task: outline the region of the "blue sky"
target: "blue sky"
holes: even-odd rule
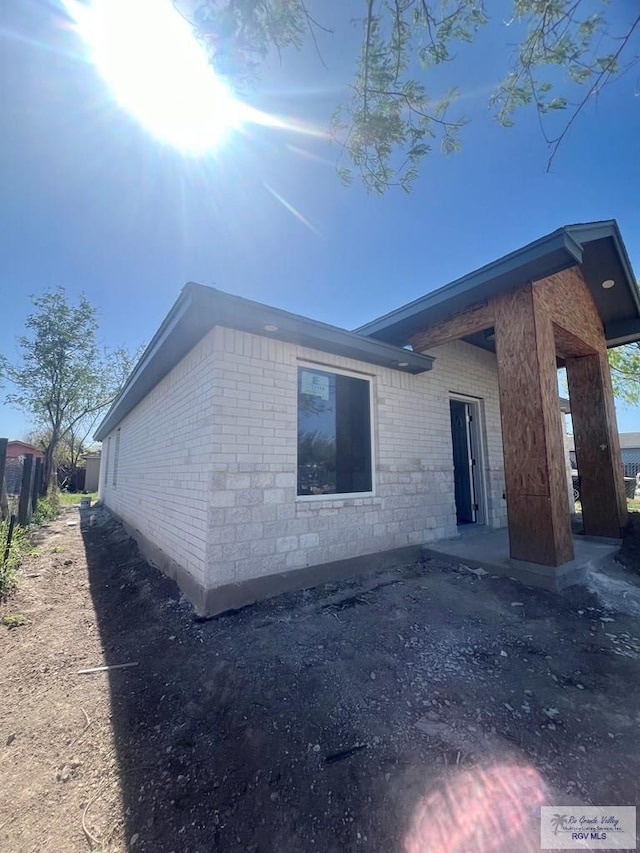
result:
[[[325,138],[253,127],[229,136],[215,152],[201,158],[187,157],[156,140],[116,105],[56,2],[10,0],[1,8],[0,110],[3,120],[0,166],[3,194],[0,228],[2,270],[0,350],[11,356],[30,307],[28,295],[62,283],[72,296],[84,291],[98,310],[103,343],[134,347],[149,340],[186,281],[193,280],[348,328],[368,321],[567,223],[617,218],[636,273],[640,270],[640,222],[638,217],[640,102],[637,72],[615,83],[581,114],[547,174],[548,150],[533,113],[521,113],[514,129],[500,129],[488,114],[487,95],[500,78],[514,33],[497,23],[432,80],[435,88],[458,82],[464,94],[457,106],[471,121],[462,134],[463,152],[447,158],[436,152],[425,161],[411,196],[395,190],[380,198],[368,195],[357,185],[342,187],[334,171],[338,152]],[[259,102],[261,109],[282,111],[308,126],[325,128],[335,106],[344,98],[357,32],[348,25],[337,38],[321,40],[328,70],[308,51],[267,69]],[[20,412],[0,406],[0,436],[21,437],[29,428]],[[618,408],[620,430],[640,430],[640,409]],[[326,2],[326,22],[338,26],[340,3]]]

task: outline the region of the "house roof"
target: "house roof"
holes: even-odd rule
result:
[[[580,265],[603,323],[606,340],[609,347],[640,340],[640,299],[635,277],[616,220],[567,225],[426,295],[356,329],[359,334],[401,345],[406,343],[412,334],[433,323],[528,281],[537,280],[575,265]],[[485,337],[481,335],[469,341],[484,346]],[[609,279],[616,283],[609,289],[603,289],[602,282]]]
[[[633,432],[631,433],[620,433],[619,436],[621,449],[640,449],[640,432]]]
[[[18,446],[21,448],[26,448],[27,452],[31,452],[36,455],[44,456],[44,452],[39,448],[27,442],[19,440],[8,440],[7,447],[8,451],[14,449]]]
[[[640,433],[636,432],[630,433],[619,433],[620,448],[623,450],[628,449],[640,449]],[[571,451],[575,451],[574,438],[571,434],[568,438],[568,449]]]
[[[191,282],[185,285],[176,301],[133,370],[120,394],[96,430],[95,439],[102,440],[198,342],[202,337],[216,325],[227,327],[382,366],[413,374],[425,372],[432,368],[433,358],[334,326],[323,323],[218,290]]]

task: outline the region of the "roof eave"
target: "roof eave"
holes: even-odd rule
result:
[[[395,325],[410,321],[412,317],[423,311],[436,309],[452,299],[461,297],[495,280],[517,279],[519,270],[535,268],[535,276],[543,277],[582,262],[582,248],[565,229],[559,229],[528,245],[482,267],[398,309],[359,327],[355,330],[359,335],[374,336]],[[560,253],[559,259],[546,266],[543,260],[556,253]]]
[[[639,341],[640,339],[640,316],[637,318],[630,318],[609,323],[604,325],[604,330],[607,347],[612,348]]]
[[[214,324],[236,329],[309,348],[411,373],[420,373],[431,369],[433,358],[407,350],[385,342],[361,336],[353,332],[247,299],[193,283],[190,287],[199,288],[205,298],[211,301],[215,318]],[[265,326],[276,327],[265,335]]]
[[[222,326],[371,364],[411,374],[419,374],[432,369],[433,357],[409,351],[378,340],[361,336],[349,331],[194,283],[188,283],[139,361],[122,391],[96,430],[95,439],[101,441],[198,342],[206,333],[216,326]],[[264,326],[274,326],[268,333]]]
[[[356,329],[359,334],[393,340],[395,344],[411,335],[412,325],[418,326],[425,321],[424,315],[429,313],[429,323],[441,319],[446,304],[452,313],[460,309],[460,302],[466,298],[481,300],[489,298],[514,285],[530,280],[536,280],[583,262],[583,248],[585,244],[603,239],[611,239],[622,271],[625,289],[629,293],[636,316],[607,324],[605,330],[607,345],[611,347],[640,339],[636,321],[640,321],[640,296],[629,258],[616,221],[605,221],[565,226],[540,239],[406,305]]]
[[[94,434],[94,440],[102,441],[118,421],[117,415],[127,397],[133,393],[133,389],[140,383],[148,370],[161,351],[163,346],[187,314],[193,303],[193,297],[187,288],[183,288],[178,298],[165,318],[129,376],[122,390],[98,426]]]

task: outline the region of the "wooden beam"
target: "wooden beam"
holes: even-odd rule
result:
[[[564,360],[568,358],[586,356],[595,354],[597,350],[590,346],[558,324],[554,323],[554,337],[557,355]]]
[[[554,335],[551,319],[542,311],[536,312],[532,287],[530,283],[495,300],[495,327],[510,547],[511,558],[554,566],[561,565],[573,559],[573,547],[565,473],[563,431],[558,395]]]
[[[534,297],[538,306],[544,309],[554,322],[590,347],[592,352],[598,351],[604,342],[604,332],[603,325],[591,293],[578,266],[575,266],[561,272],[535,282],[533,286]],[[577,355],[581,353],[568,353],[568,355]]]
[[[627,515],[622,463],[606,352],[585,357],[569,358],[566,362],[577,463],[580,476],[580,488],[584,530],[586,535],[619,538],[626,523]]]
[[[533,287],[536,309],[553,320],[557,350],[564,356],[569,384],[578,469],[581,479],[581,498],[585,534],[618,538],[626,522],[627,510],[617,424],[603,325],[592,295],[585,281],[580,268],[576,266],[534,283]]]
[[[420,331],[409,339],[414,351],[423,352],[433,347],[448,343],[492,327],[495,320],[495,312],[492,302],[482,302],[474,305],[441,321],[435,323]]]

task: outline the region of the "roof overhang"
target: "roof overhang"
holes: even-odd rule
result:
[[[619,436],[621,449],[627,450],[628,449],[640,449],[640,433],[636,432],[632,433],[620,433]],[[638,459],[640,465],[640,458],[639,460]]]
[[[402,307],[358,328],[357,333],[396,344],[404,344],[416,332],[472,305],[489,299],[526,282],[538,280],[576,265],[580,266],[602,320],[607,346],[612,347],[640,340],[640,299],[634,274],[616,222],[608,221],[566,226]],[[616,283],[611,289],[603,289],[602,282],[609,279]],[[484,338],[471,341],[480,345]]]
[[[222,326],[294,344],[327,353],[412,374],[417,374],[430,370],[434,359],[373,338],[369,338],[349,331],[195,283],[188,283],[146,349],[118,397],[97,429],[94,439],[102,440],[214,326]]]

